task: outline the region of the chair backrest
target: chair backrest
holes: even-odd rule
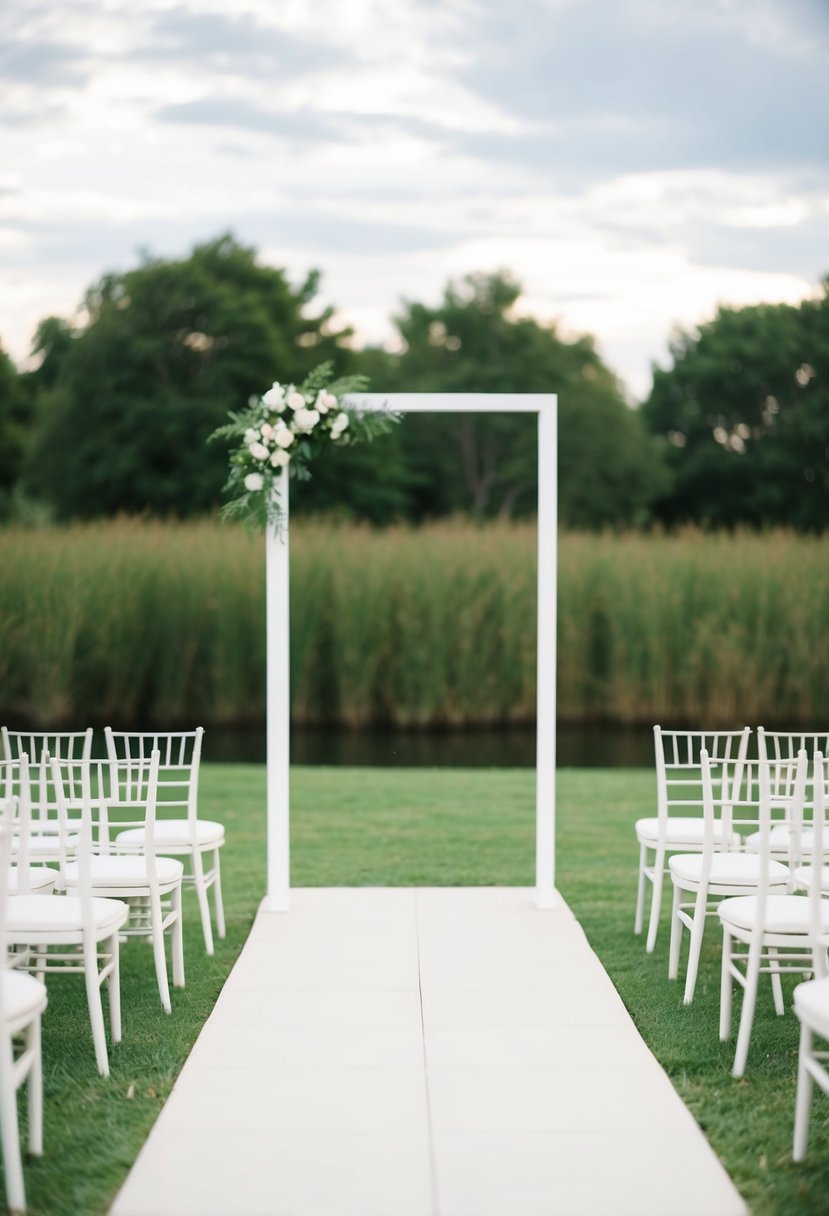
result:
[[[117,832],[133,828],[144,830],[148,872],[155,877],[155,820],[160,752],[156,750],[139,762],[110,762],[105,760],[64,762],[52,761],[54,782],[57,793],[60,828],[60,862],[62,870],[73,851],[71,842],[76,833],[76,822],[69,817],[69,792],[79,784],[82,789],[81,809],[88,836],[87,847],[91,855],[110,855],[113,851]]]
[[[142,783],[146,782],[150,758],[153,752],[158,752],[159,760],[157,778],[156,813],[158,818],[186,818],[194,823],[197,817],[200,762],[204,730],[200,727],[189,732],[117,732],[108,727],[105,731],[107,755],[111,768],[110,796],[115,798],[116,781],[120,797],[128,802],[141,795]]]
[[[74,855],[78,865],[77,894],[81,901],[82,922],[85,934],[92,938],[94,932],[93,893],[91,878],[91,856],[93,852],[94,821],[98,804],[97,790],[93,784],[92,764],[89,760],[59,761],[55,759],[51,760],[53,784],[56,794],[60,848],[59,864],[61,880],[65,881],[65,868],[68,858]],[[81,787],[80,804],[69,798],[79,782]],[[69,821],[70,805],[78,810]]]
[[[718,810],[737,832],[743,831],[753,835],[759,862],[760,879],[756,891],[761,898],[768,892],[771,860],[779,860],[781,844],[772,840],[772,828],[779,826],[787,828],[786,840],[787,860],[792,867],[800,863],[808,773],[808,757],[806,751],[801,751],[787,762],[764,759],[745,759],[726,766],[713,766],[704,752],[702,766],[705,809],[705,828],[703,852],[713,847],[713,828]],[[775,793],[784,784],[787,791],[787,798],[779,798]]]
[[[661,831],[665,829],[668,816],[696,815],[701,816],[704,812],[701,754],[706,753],[711,774],[728,773],[733,780],[735,764],[739,765],[746,759],[750,736],[750,727],[745,727],[737,731],[704,731],[664,730],[658,724],[654,728],[655,757],[657,781],[657,808]]]
[[[798,732],[768,731],[761,726],[757,728],[758,753],[761,758],[784,760],[791,760],[803,749],[812,759],[817,752],[825,757],[829,755],[829,732]]]
[[[28,755],[31,767],[39,765],[47,753],[50,758],[72,760],[90,759],[93,737],[93,732],[91,727],[83,731],[71,732],[49,732],[11,731],[5,726],[0,729],[2,735],[5,758],[16,759],[24,752]]]
[[[797,732],[767,731],[762,727],[758,727],[757,733],[758,743],[758,755],[777,762],[782,772],[785,772],[785,763],[797,755],[799,751],[805,750],[812,760],[818,754],[825,758],[829,756],[829,732]],[[829,773],[824,763],[823,768],[824,782],[829,781]],[[824,800],[829,799],[829,786],[824,784]]]
[[[31,800],[34,831],[57,831],[57,800],[52,774],[52,759],[67,763],[68,767],[64,775],[65,780],[76,771],[71,767],[74,762],[90,759],[93,739],[92,727],[76,732],[48,732],[14,731],[1,727],[4,751],[6,759],[17,759],[25,752],[29,759]],[[70,788],[65,782],[64,795],[70,806],[80,806],[82,795],[80,784]]]
[[[23,752],[17,759],[0,761],[0,821],[9,834],[9,857],[14,856],[18,869],[17,880],[17,892],[26,895],[30,889],[29,860],[29,845],[31,830],[31,793],[30,772],[27,753]]]

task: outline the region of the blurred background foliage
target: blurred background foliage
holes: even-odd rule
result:
[[[338,374],[365,373],[374,392],[556,392],[559,399],[559,717],[572,723],[813,723],[823,718],[827,672],[822,635],[829,610],[829,284],[802,304],[720,309],[713,321],[673,336],[670,367],[655,368],[650,397],[636,406],[601,358],[590,336],[570,337],[520,311],[521,286],[507,271],[449,281],[437,306],[404,300],[395,318],[396,350],[358,349],[334,309],[318,307],[319,275],[314,270],[298,285],[226,234],[177,261],[144,256],[135,269],[105,275],[89,288],[75,318],[44,318],[24,369],[0,356],[0,714],[43,724],[79,722],[254,724],[264,717],[264,602],[262,540],[215,522],[226,470],[226,451],[205,439],[227,416],[276,380],[295,381],[326,359]],[[337,449],[292,489],[292,710],[295,723],[442,728],[532,721],[535,701],[535,596],[536,424],[532,415],[414,414],[373,444]]]
[[[0,536],[0,719],[12,722],[180,726],[197,721],[211,728],[259,725],[265,718],[265,567],[263,538],[210,519],[184,522],[122,518],[40,528],[7,526]],[[561,722],[635,725],[674,722],[703,726],[824,724],[829,650],[823,643],[829,611],[829,535],[688,529],[672,533],[564,532],[558,546],[558,712]],[[536,705],[536,529],[533,521],[457,519],[377,529],[369,524],[308,518],[291,521],[291,708],[294,725],[310,727],[441,729],[532,724]]]
[[[313,270],[299,286],[226,234],[173,261],[144,255],[136,269],[105,275],[90,287],[75,319],[48,317],[40,324],[25,371],[0,351],[0,517],[15,521],[92,519],[126,513],[180,518],[203,514],[218,506],[226,463],[224,450],[204,440],[226,415],[277,380],[296,380],[321,361],[331,359],[338,374],[365,373],[375,391],[557,392],[560,412],[560,515],[563,526],[582,530],[654,524],[787,525],[802,530],[823,530],[829,521],[829,279],[819,297],[800,304],[726,309],[696,331],[675,334],[669,368],[655,368],[651,396],[636,409],[587,336],[564,338],[556,326],[519,314],[521,287],[507,272],[471,275],[448,285],[437,307],[404,300],[395,321],[398,352],[354,348],[352,331],[338,323],[334,310],[316,306],[320,275]],[[537,459],[534,418],[515,415],[412,415],[374,446],[340,450],[291,495],[297,513],[327,512],[384,525],[397,521],[418,522],[461,513],[480,518],[531,516],[535,512]]]

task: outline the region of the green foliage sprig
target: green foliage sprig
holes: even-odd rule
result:
[[[347,394],[366,391],[368,383],[364,376],[354,376],[331,380],[331,363],[323,363],[314,369],[300,385],[274,383],[260,398],[251,398],[248,409],[237,413],[229,412],[230,422],[214,431],[209,440],[226,439],[236,442],[229,454],[230,469],[224,492],[232,496],[222,509],[222,517],[231,520],[240,519],[259,528],[280,524],[282,519],[279,489],[283,475],[303,480],[310,479],[313,459],[328,445],[344,446],[372,439],[388,431],[400,417],[387,409],[362,411],[348,404]]]

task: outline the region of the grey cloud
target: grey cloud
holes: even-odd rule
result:
[[[308,110],[274,112],[239,98],[218,99],[204,98],[195,101],[164,106],[155,112],[159,121],[228,127],[305,141],[321,141],[333,139],[337,133],[336,127],[327,117]]]
[[[106,222],[100,219],[78,220],[68,228],[58,219],[52,221],[20,219],[14,225],[31,237],[27,253],[19,256],[18,261],[40,271],[45,266],[58,270],[64,267],[90,266],[88,285],[106,271],[121,272],[138,264],[140,251],[148,246],[160,256],[184,257],[192,245],[215,236],[217,232],[195,233],[188,221],[132,221],[128,223]]]
[[[43,40],[8,42],[5,47],[0,47],[0,78],[11,82],[48,87],[58,85],[79,86],[91,76],[84,53],[75,45]]]
[[[340,48],[335,49],[319,38],[302,38],[272,26],[263,24],[249,14],[230,15],[200,12],[183,5],[158,15],[153,25],[151,41],[138,47],[133,53],[143,58],[183,60],[189,62],[207,62],[212,68],[247,75],[261,75],[266,82],[268,77],[294,77],[333,63],[352,62],[352,57]]]
[[[19,101],[14,103],[0,104],[0,125],[9,128],[34,126],[48,122],[56,122],[66,111],[66,107],[55,102],[46,100],[45,94],[39,94],[27,104]]]
[[[696,229],[686,234],[687,246],[695,262],[705,265],[727,266],[739,269],[795,274],[814,281],[829,273],[829,216],[815,216],[799,224],[775,228],[750,228],[738,229],[715,226]]]
[[[300,204],[295,209],[253,211],[238,215],[230,214],[196,230],[186,219],[144,220],[107,224],[99,220],[76,222],[69,231],[59,221],[19,220],[15,226],[32,236],[32,261],[57,267],[84,264],[94,265],[96,279],[104,267],[123,271],[137,264],[139,250],[149,249],[154,256],[184,257],[194,244],[215,238],[219,230],[231,229],[240,240],[259,246],[268,245],[313,249],[313,261],[332,255],[388,255],[446,249],[456,241],[458,234],[446,229],[435,231],[422,226],[353,220]]]
[[[384,256],[448,249],[457,241],[460,234],[448,228],[436,230],[424,226],[353,220],[310,207],[271,214],[246,214],[244,222],[258,244],[287,244],[315,249],[315,257],[350,255]]]
[[[524,135],[515,140],[496,136],[463,142],[472,154],[551,168],[582,180],[606,175],[607,170],[718,166],[742,169],[813,164],[824,159],[829,140],[829,76],[824,69],[829,27],[821,8],[808,0],[776,1],[775,12],[802,38],[807,17],[815,40],[810,54],[790,55],[783,48],[762,45],[722,21],[710,4],[660,7],[646,0],[627,0],[611,6],[603,0],[582,0],[553,5],[535,0],[519,0],[507,7],[482,0],[470,19],[469,45],[476,48],[475,59],[457,72],[462,84],[526,126]]]
[[[229,141],[225,141],[215,145],[215,150],[218,155],[223,156],[231,156],[240,159],[250,159],[253,155],[251,150],[240,144]]]

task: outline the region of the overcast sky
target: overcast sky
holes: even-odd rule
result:
[[[323,273],[319,304],[334,304],[364,342],[389,342],[402,299],[437,303],[448,277],[508,267],[524,285],[521,309],[558,322],[566,335],[589,332],[635,398],[648,393],[651,362],[666,362],[670,328],[710,318],[719,302],[796,301],[814,293],[829,264],[829,0],[192,0],[4,0],[0,8],[0,340],[18,361],[27,354],[36,322],[48,314],[73,315],[87,286],[104,271],[130,269],[141,251],[183,257],[195,243],[229,230],[298,283],[313,266]]]

